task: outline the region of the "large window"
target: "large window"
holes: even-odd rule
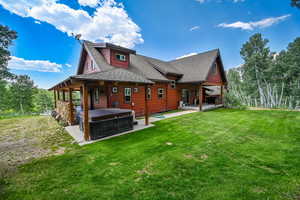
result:
[[[147,88],[147,99],[150,100],[151,98],[151,88]]]
[[[120,61],[126,61],[126,56],[122,54],[116,54],[116,59]]]
[[[90,65],[91,70],[95,70],[95,65],[93,61],[94,60],[91,60]]]
[[[215,62],[212,67],[212,70],[211,71],[214,76],[217,72],[217,64]]]
[[[125,87],[124,92],[125,103],[130,103],[131,101],[131,88],[126,88]]]
[[[158,98],[161,98],[159,99],[163,98],[164,94],[164,89],[162,88],[158,88]]]
[[[95,103],[100,103],[100,97],[99,99],[100,93],[100,89],[99,88],[95,88],[94,91],[94,99]]]

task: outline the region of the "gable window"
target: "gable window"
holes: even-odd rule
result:
[[[164,89],[162,88],[158,88],[158,98],[161,98],[159,99],[163,98],[164,94]]]
[[[147,99],[150,100],[151,98],[151,88],[147,88]]]
[[[122,54],[117,54],[115,55],[117,60],[122,61],[126,61],[126,56]]]
[[[125,103],[130,103],[131,101],[131,88],[124,88],[124,93]]]
[[[90,60],[90,69],[93,70],[95,69],[93,60]]]
[[[176,82],[177,81],[173,80],[171,82],[171,88],[175,89],[176,87]]]
[[[134,93],[138,93],[139,89],[138,88],[134,88]]]
[[[215,62],[212,67],[212,70],[211,71],[214,76],[217,72],[217,64]]]
[[[114,94],[118,93],[118,88],[117,87],[113,87],[112,89],[112,93],[114,93]]]

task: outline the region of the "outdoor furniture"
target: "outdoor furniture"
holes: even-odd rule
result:
[[[133,120],[132,111],[127,109],[108,108],[106,109],[101,109],[89,110],[89,119],[90,135],[90,139],[93,140],[98,139],[128,131],[133,129]],[[79,116],[80,118],[80,130],[84,131],[83,130],[83,112],[81,111]]]

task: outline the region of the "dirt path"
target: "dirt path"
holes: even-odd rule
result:
[[[73,140],[55,120],[50,117],[46,116],[34,116],[30,117],[26,117],[7,119],[0,120],[0,177],[6,175],[9,171],[13,169],[17,166],[24,163],[28,162],[36,158],[39,158],[55,154],[62,154],[67,148],[72,148],[72,144]]]

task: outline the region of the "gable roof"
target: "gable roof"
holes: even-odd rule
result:
[[[219,55],[219,51],[220,50],[217,49],[209,51],[206,52],[183,58],[171,61],[170,60],[170,64],[183,74],[183,77],[178,81],[182,83],[195,82],[205,81],[208,75],[209,71],[216,59]]]
[[[110,81],[130,82],[139,83],[152,84],[153,82],[149,80],[144,77],[121,68],[113,68],[115,69],[105,71],[95,72],[87,74],[83,74],[79,75],[71,76],[72,79],[83,80],[91,80]]]
[[[97,75],[102,77],[105,74],[109,76],[114,78],[119,77],[127,77],[129,82],[133,82],[133,80],[146,79],[152,81],[163,82],[167,82],[172,81],[165,77],[167,75],[171,75],[179,77],[178,83],[184,83],[201,82],[206,80],[210,70],[213,64],[218,58],[221,60],[220,53],[218,49],[213,50],[187,57],[171,61],[164,61],[157,59],[136,54],[133,50],[130,54],[130,63],[128,69],[116,70],[114,69],[120,69],[113,66],[107,63],[104,57],[100,52],[98,48],[102,48],[106,47],[111,48],[124,48],[107,43],[95,43],[84,41],[79,64],[77,72],[77,75],[81,75],[83,72],[84,63],[83,61],[87,53],[93,60],[100,72],[106,72],[108,73],[100,73]],[[225,70],[221,69],[222,77],[225,81],[227,77],[223,74]],[[89,78],[87,77],[91,76],[87,74],[81,77]],[[91,79],[95,78],[94,72],[93,74],[92,72]],[[124,75],[115,75],[115,73],[121,73]],[[113,72],[108,72],[109,71],[115,71]],[[127,71],[127,73],[122,71]]]

